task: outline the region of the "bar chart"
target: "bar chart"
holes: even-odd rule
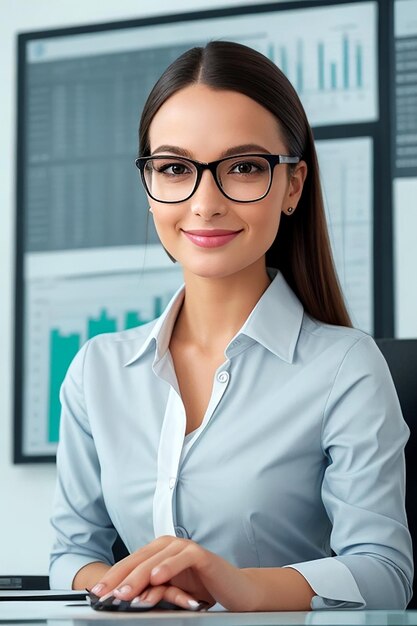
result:
[[[318,41],[316,47],[317,66],[316,73],[316,87],[314,91],[324,92],[328,90],[364,90],[363,63],[363,45],[357,42],[353,44],[348,35],[343,35],[340,44],[340,54],[336,55],[331,52],[323,41]],[[305,81],[305,75],[308,70],[303,39],[298,39],[296,47],[295,68],[295,76],[294,85],[300,96],[306,91]],[[270,59],[277,63],[287,76],[290,72],[289,60],[291,53],[285,46],[270,44],[268,50]],[[337,60],[332,60],[337,56],[341,58]]]
[[[33,281],[29,290],[27,305],[30,342],[27,347],[27,352],[25,377],[27,381],[24,409],[28,413],[26,446],[27,452],[34,454],[54,454],[59,437],[60,417],[61,409],[59,394],[68,367],[79,350],[86,341],[102,333],[112,333],[139,327],[159,317],[182,281],[181,273],[176,269],[169,268],[149,271],[141,275],[137,273],[81,277],[68,279]]]
[[[320,17],[320,11],[311,12],[306,9],[306,20],[299,20],[297,29],[292,28],[293,17],[291,12],[281,15],[279,25],[274,34],[265,33],[265,42],[259,41],[258,48],[280,67],[293,84],[303,103],[312,124],[317,125],[339,121],[354,121],[365,116],[375,120],[377,114],[376,91],[375,12],[370,3],[363,3],[361,9],[366,15],[363,20],[358,20],[358,7],[354,21],[349,18],[349,7],[335,7],[326,11],[327,30],[313,27],[315,23]],[[302,26],[308,23],[308,29]]]
[[[321,7],[271,13],[265,21],[265,15],[235,18],[232,25],[226,18],[213,24],[212,35],[232,39],[256,48],[277,65],[289,79],[300,96],[312,126],[318,126],[361,121],[374,121],[378,119],[377,40],[377,3],[364,1],[360,3]]]

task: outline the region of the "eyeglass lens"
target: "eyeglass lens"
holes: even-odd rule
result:
[[[270,165],[266,159],[257,156],[251,157],[231,157],[220,162],[217,167],[216,176],[219,185],[223,191],[229,198],[239,201],[252,201],[262,197],[268,191],[271,175]],[[197,169],[193,163],[176,157],[164,158],[158,158],[148,160],[144,169],[144,176],[146,185],[151,196],[158,200],[168,202],[179,202],[189,197],[194,191],[198,175]]]

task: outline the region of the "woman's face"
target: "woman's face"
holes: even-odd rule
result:
[[[165,204],[149,198],[156,228],[162,244],[183,267],[185,275],[189,273],[208,278],[219,278],[229,276],[256,264],[264,270],[266,253],[276,237],[282,212],[297,205],[306,173],[306,165],[302,161],[289,179],[287,165],[276,165],[271,188],[266,198],[250,203],[239,203],[225,197],[218,188],[210,171],[204,170],[199,186],[192,197],[177,204]],[[181,90],[169,98],[158,111],[152,121],[149,133],[151,155],[167,155],[186,156],[197,161],[208,162],[222,158],[227,150],[227,155],[250,154],[288,154],[275,118],[269,111],[247,96],[234,91],[216,90],[202,84],[195,84]],[[231,236],[207,238],[204,234],[210,235],[212,230],[229,231]]]

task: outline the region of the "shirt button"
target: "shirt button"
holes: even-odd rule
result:
[[[228,382],[229,378],[229,376],[228,372],[224,371],[221,371],[217,376],[217,378],[218,382],[223,383],[224,383]]]
[[[176,479],[175,477],[171,477],[169,480],[169,488],[172,489],[174,488],[176,483]]]
[[[189,535],[186,529],[180,526],[176,526],[175,529],[176,536],[180,538],[189,538]]]

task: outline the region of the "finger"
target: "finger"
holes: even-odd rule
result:
[[[204,610],[202,609],[207,608],[211,605],[206,602],[200,602],[192,596],[181,589],[172,585],[166,587],[164,594],[163,599],[182,608],[189,610],[195,611]]]
[[[144,562],[139,564],[130,571],[126,577],[121,580],[113,591],[115,597],[127,600],[130,600],[134,597],[141,594],[150,583],[151,571],[167,558],[175,554],[184,549],[183,540],[173,541],[162,550]],[[162,584],[160,581],[156,581],[154,585]],[[166,579],[162,582],[166,582],[169,579]]]
[[[178,554],[161,561],[160,565],[153,569],[151,573],[151,585],[158,585],[171,581],[178,584],[175,579],[178,575],[181,580],[181,573],[190,569],[194,571],[194,578],[199,581],[199,586],[204,594],[203,598],[207,601],[217,601],[229,610],[239,610],[235,607],[242,606],[242,598],[249,597],[253,594],[253,585],[246,574],[222,558],[206,550],[194,542],[189,541],[188,545]]]
[[[115,588],[119,587],[124,580],[130,573],[135,568],[140,564],[145,562],[158,553],[173,542],[184,541],[175,537],[169,536],[162,536],[126,557],[111,567],[106,573],[96,584],[91,591],[100,597],[106,595]]]
[[[153,585],[162,584],[170,580],[184,570],[192,567],[198,570],[203,570],[209,566],[207,556],[209,553],[193,542],[188,542],[188,545],[182,546],[180,550],[173,551],[173,550],[162,552],[159,564],[151,569],[150,580]]]
[[[140,595],[133,598],[131,602],[133,606],[141,607],[145,608],[154,606],[164,598],[165,593],[167,589],[167,585],[158,585],[160,586],[150,587],[146,588]]]

